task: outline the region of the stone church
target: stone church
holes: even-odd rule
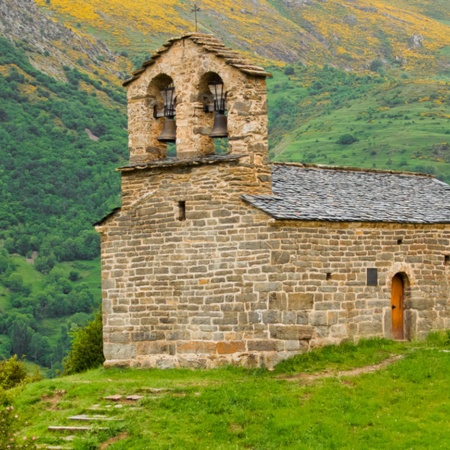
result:
[[[101,238],[105,366],[162,367],[213,367],[223,364],[272,367],[276,362],[317,346],[372,336],[400,339],[420,338],[431,330],[450,328],[450,187],[432,177],[418,174],[294,164],[268,164],[266,77],[271,75],[210,35],[190,34],[171,40],[125,82],[128,99],[130,163],[122,168],[122,206],[96,224]],[[226,152],[216,152],[215,138],[228,138]]]

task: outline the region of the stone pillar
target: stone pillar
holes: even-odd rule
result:
[[[167,153],[167,145],[158,141],[157,139],[161,132],[163,127],[163,119],[153,119],[153,107],[156,101],[149,96],[138,96],[133,98],[128,98],[128,125],[129,139],[130,163],[143,163],[166,157]]]
[[[196,101],[189,101],[193,98],[197,97],[193,91],[193,85],[189,86],[185,85],[185,91],[177,93],[176,113],[177,133],[177,141],[176,143],[177,157],[182,159],[211,154],[214,154],[215,149],[213,140],[208,136],[212,126],[212,114],[208,114],[203,111],[203,103]]]
[[[264,78],[254,78],[246,77],[243,83],[240,83],[233,91],[229,92],[228,99],[228,124],[230,153],[235,154],[245,154],[249,156],[249,163],[256,165],[266,165],[268,156],[268,129],[267,106],[266,83]]]

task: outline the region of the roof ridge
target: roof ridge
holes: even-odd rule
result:
[[[143,62],[142,67],[132,72],[132,77],[123,82],[123,86],[126,86],[133,81],[139,78],[147,66],[153,65],[160,56],[171,48],[174,43],[186,39],[190,39],[196,44],[201,46],[208,52],[215,54],[218,57],[223,58],[226,64],[237,69],[242,72],[251,75],[259,77],[272,77],[272,75],[263,68],[255,64],[239,52],[226,46],[216,37],[212,34],[194,33],[188,33],[181,36],[171,38],[157,50],[153,54],[149,60]]]
[[[292,166],[304,168],[309,169],[318,169],[339,171],[350,172],[359,172],[387,174],[413,176],[430,178],[437,179],[434,175],[424,173],[404,171],[399,171],[387,169],[361,168],[349,166],[338,166],[315,164],[302,163],[284,162],[271,162],[270,165],[285,166]]]

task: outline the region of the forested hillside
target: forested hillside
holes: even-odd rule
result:
[[[68,330],[89,320],[95,307],[100,303],[99,240],[91,225],[120,203],[120,176],[113,170],[128,160],[125,94],[120,82],[169,37],[195,30],[191,1],[164,0],[124,2],[116,0],[6,0],[0,3],[0,245],[0,357],[18,353],[41,365],[58,369],[69,344]],[[270,139],[270,156],[272,160],[397,169],[431,173],[450,182],[450,113],[448,87],[450,80],[450,4],[445,0],[345,0],[227,0],[219,3],[208,0],[199,0],[199,32],[214,33],[225,42],[263,64],[275,77],[268,81]]]

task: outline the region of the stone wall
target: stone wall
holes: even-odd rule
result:
[[[445,257],[450,251],[450,226],[276,221],[244,202],[239,195],[245,193],[270,193],[270,184],[262,182],[253,168],[243,160],[137,170],[123,173],[123,208],[97,228],[101,233],[105,365],[168,367],[213,367],[220,364],[231,363],[253,366],[271,366],[280,360],[316,346],[367,336],[391,336],[390,290],[392,277],[397,273],[403,273],[406,284],[405,313],[407,337],[420,337],[431,330],[450,327],[449,293],[450,263]],[[378,286],[367,286],[367,268],[378,268]],[[185,218],[179,211],[185,207]]]

